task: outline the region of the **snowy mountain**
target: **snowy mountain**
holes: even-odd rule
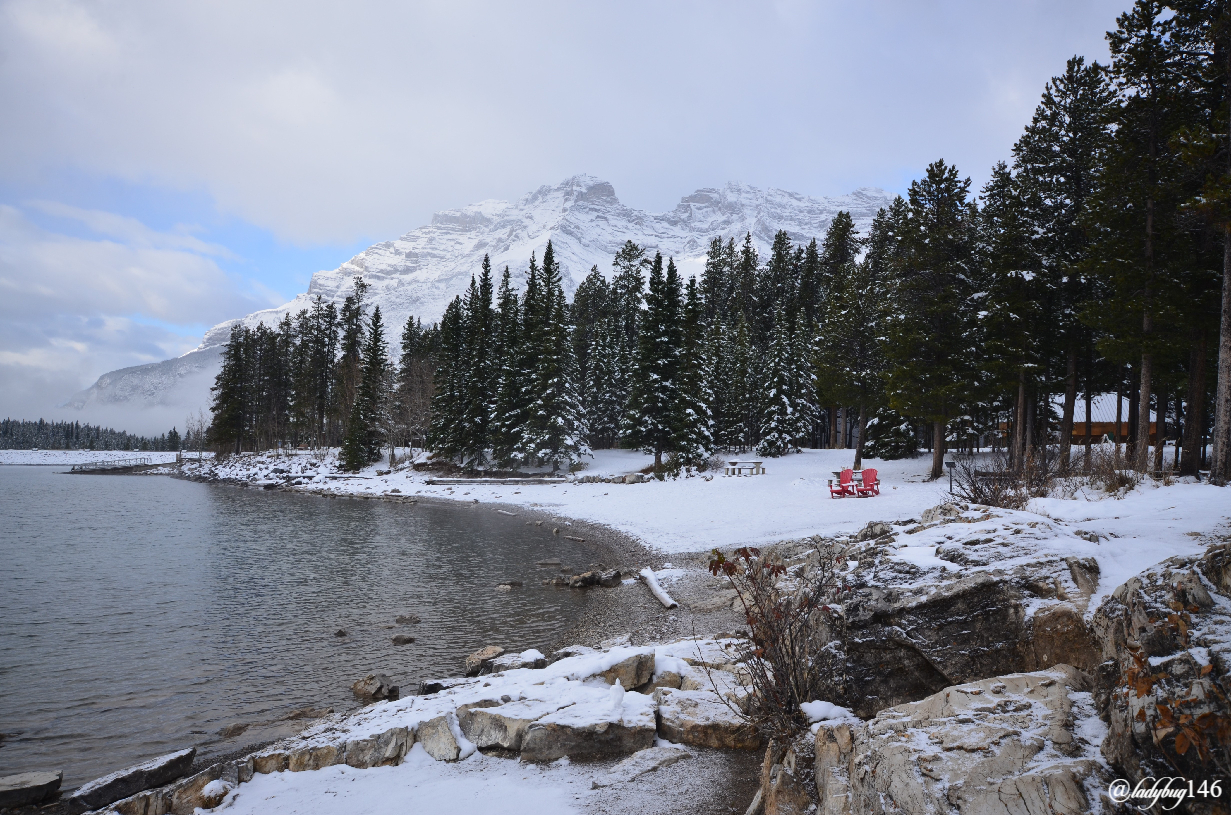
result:
[[[844,196],[815,198],[776,189],[761,189],[737,183],[695,191],[667,213],[646,213],[620,203],[610,182],[581,174],[554,186],[544,186],[515,202],[490,200],[435,214],[430,225],[410,231],[398,239],[376,244],[333,270],[316,272],[307,291],[279,308],[260,311],[239,319],[249,325],[276,323],[285,314],[307,308],[317,296],[340,304],[353,287],[353,277],[360,274],[369,285],[369,302],[380,305],[393,338],[411,314],[427,323],[438,320],[451,298],[462,293],[487,253],[497,273],[507,265],[516,277],[523,280],[532,251],[540,258],[549,238],[561,265],[566,293],[570,295],[593,266],[610,276],[612,256],[627,239],[674,258],[684,275],[700,273],[712,237],[741,239],[748,232],[764,258],[777,231],[785,229],[796,243],[821,238],[837,211],[849,210],[859,230],[866,231],[877,210],[889,204],[893,196],[878,188],[862,188]],[[93,405],[174,406],[193,411],[208,404],[208,390],[218,366],[218,346],[226,342],[233,320],[208,330],[200,347],[182,358],[110,372],[67,404],[80,409]]]

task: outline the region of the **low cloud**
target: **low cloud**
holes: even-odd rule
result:
[[[29,205],[28,210],[74,221],[98,237],[65,234],[35,223],[22,208],[0,205],[0,384],[0,414],[16,417],[47,416],[59,404],[109,370],[176,357],[198,345],[204,327],[281,302],[266,289],[226,273],[215,260],[228,255],[226,250],[180,232],[158,232],[134,219],[104,212],[77,209],[48,201]]]

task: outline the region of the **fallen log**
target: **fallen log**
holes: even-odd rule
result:
[[[641,576],[653,595],[667,608],[678,608],[678,603],[668,595],[658,582],[651,568],[647,567],[640,571]]]

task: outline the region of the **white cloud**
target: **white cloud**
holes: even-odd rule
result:
[[[99,4],[76,0],[0,0],[0,106],[13,126],[0,129],[0,176],[26,179],[65,166],[140,183],[207,192],[226,211],[298,243],[349,242],[362,235],[386,237],[423,223],[432,211],[491,197],[510,197],[583,170],[609,179],[629,204],[663,210],[698,186],[737,180],[817,194],[844,192],[863,183],[893,186],[942,155],[979,180],[1008,150],[1028,118],[1047,78],[1061,72],[1069,55],[1106,56],[1103,34],[1127,0],[1034,3],[768,2],[430,2],[124,2]]]
[[[33,223],[23,210],[0,204],[0,414],[34,417],[49,414],[51,408],[107,371],[181,355],[197,345],[203,326],[282,302],[273,292],[230,276],[214,262],[225,250],[186,234],[158,232],[135,220],[110,213],[83,210],[42,201],[30,209],[79,222],[104,237],[90,238],[61,234]]]

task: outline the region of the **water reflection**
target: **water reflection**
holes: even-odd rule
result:
[[[513,648],[543,647],[559,635],[586,599],[580,593],[543,588],[534,561],[555,557],[580,566],[594,557],[588,549],[485,507],[450,507],[322,498],[197,484],[158,477],[67,476],[45,467],[0,467],[0,732],[11,734],[0,747],[0,775],[34,769],[64,769],[66,788],[153,755],[194,743],[215,742],[217,730],[229,725],[273,720],[303,706],[350,707],[349,683],[377,669],[409,687],[424,677],[456,673],[463,654],[493,642]],[[255,726],[239,742],[277,734],[277,728]],[[411,612],[422,620],[414,626],[395,626],[394,617]],[[525,588],[495,592],[497,581],[521,579]],[[401,633],[417,638],[411,645],[394,646],[392,636]]]

